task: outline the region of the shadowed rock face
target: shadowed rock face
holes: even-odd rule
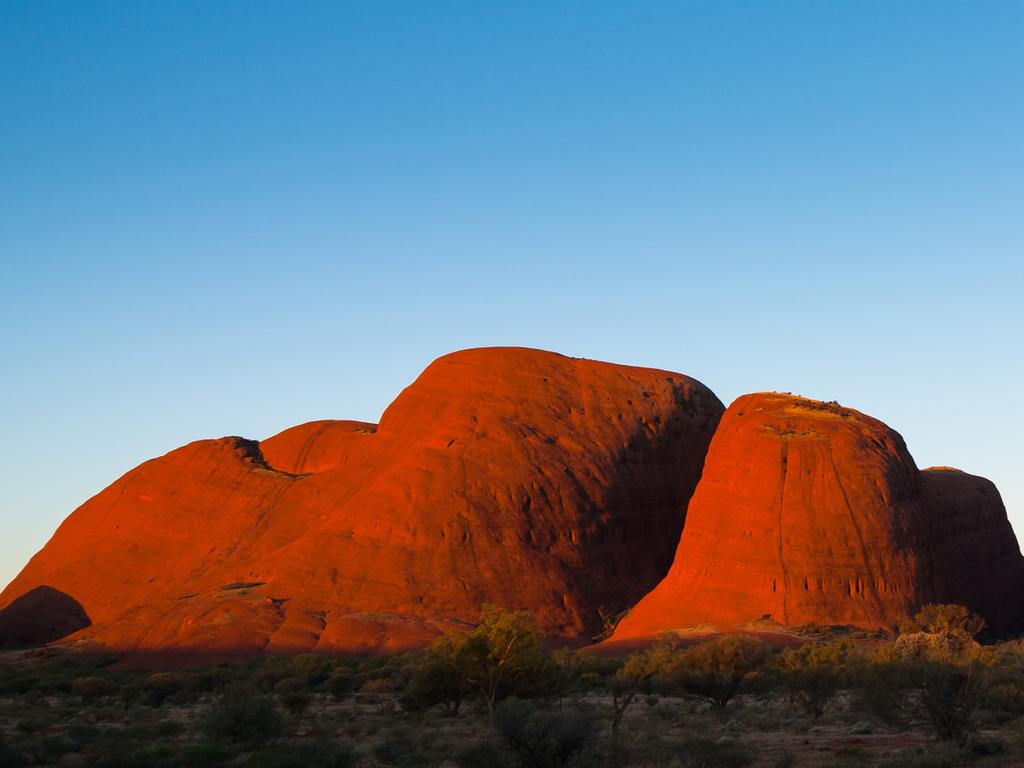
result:
[[[422,646],[440,631],[474,621],[483,602],[532,610],[549,633],[585,638],[600,630],[603,617],[625,609],[657,583],[671,562],[686,508],[723,406],[705,386],[681,374],[574,359],[535,350],[504,348],[458,352],[435,361],[385,412],[378,427],[358,422],[313,422],[286,431],[259,444],[237,438],[198,441],[137,467],[78,509],[0,597],[0,607],[38,584],[50,584],[79,600],[95,624],[82,634],[118,651],[202,660],[238,658],[266,651],[386,650]]]
[[[985,616],[991,628],[1005,631],[1021,620],[1022,557],[997,492],[988,481],[950,470],[918,471],[901,437],[883,423],[848,408],[787,395],[757,394],[740,397],[725,413],[709,450],[703,475],[689,506],[676,557],[668,576],[619,624],[612,641],[643,637],[708,622],[726,628],[765,616],[787,625],[813,623],[888,628],[924,602],[962,603]]]
[[[0,613],[0,648],[16,648],[44,644],[57,640],[89,626],[90,621],[83,608],[77,601],[56,589],[43,585],[31,590],[11,601]]]
[[[983,617],[995,631],[1016,630],[1023,619],[1022,592],[1024,588],[1024,566],[1017,540],[1009,523],[999,492],[991,481],[949,467],[935,467],[920,472],[923,505],[927,508],[932,548],[925,583],[931,586],[934,602],[964,604]]]

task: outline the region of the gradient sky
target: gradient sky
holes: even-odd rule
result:
[[[685,372],[711,386],[726,404],[745,391],[782,390],[841,402],[881,418],[902,433],[919,465],[951,464],[996,481],[1018,532],[1024,534],[1024,413],[1024,4],[1017,2],[556,3],[52,2],[5,0],[0,5],[0,499],[0,584],[7,583],[77,505],[141,461],[198,438],[233,434],[261,438],[305,420],[333,417],[373,420],[433,357],[462,347],[511,344]]]

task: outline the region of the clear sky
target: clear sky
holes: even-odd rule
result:
[[[460,347],[512,344],[686,372],[711,386],[726,403],[745,391],[782,390],[838,401],[880,417],[903,434],[919,465],[952,464],[997,481],[1017,530],[1024,534],[1024,412],[1024,4],[1017,2],[554,3],[65,2],[5,0],[0,9],[0,584],[8,581],[77,505],[135,465],[193,439],[231,434],[260,438],[305,420],[333,417],[373,420],[432,358]]]

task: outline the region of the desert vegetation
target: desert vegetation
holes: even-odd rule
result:
[[[551,650],[530,614],[485,607],[478,627],[467,634],[441,636],[423,653],[364,658],[321,655],[270,656],[235,665],[162,672],[121,669],[114,659],[45,648],[6,654],[0,674],[0,766],[227,766],[529,768],[573,766],[714,768],[736,766],[936,766],[1024,764],[1024,645],[1018,642],[982,643],[983,622],[959,606],[927,606],[901,623],[898,635],[885,637],[838,628],[804,627],[785,642],[763,643],[756,633],[683,637],[671,634],[621,659],[572,649]]]

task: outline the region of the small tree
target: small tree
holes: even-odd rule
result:
[[[467,678],[479,691],[486,705],[489,716],[493,718],[495,702],[503,691],[528,682],[545,666],[546,656],[543,647],[543,636],[532,615],[526,611],[508,612],[491,605],[485,605],[482,611],[480,625],[466,636],[465,655],[468,666]]]
[[[574,692],[603,685],[617,665],[615,661],[599,657],[588,651],[563,648],[550,654],[548,691],[557,698],[560,706],[563,698]]]
[[[463,703],[476,689],[471,677],[471,669],[466,636],[449,634],[438,638],[427,650],[422,660],[417,666],[401,700],[406,709],[422,709],[441,704],[450,717],[457,717]]]
[[[392,697],[394,691],[394,687],[390,679],[386,678],[378,678],[368,681],[361,686],[359,692],[371,701],[382,715],[393,708],[394,703]]]
[[[742,686],[749,676],[763,666],[767,655],[765,644],[750,637],[739,635],[729,635],[705,641],[683,652],[673,667],[671,674],[687,693],[702,698],[719,707],[725,707],[740,691]]]
[[[653,678],[664,671],[670,666],[672,657],[676,651],[673,639],[666,637],[656,645],[643,652],[634,654],[628,657],[623,664],[609,680],[609,688],[612,695],[613,709],[612,729],[613,737],[617,736],[619,727],[627,709],[639,693],[649,690]]]

